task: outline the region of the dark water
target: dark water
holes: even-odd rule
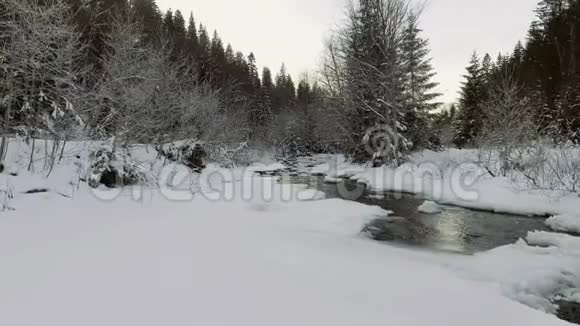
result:
[[[365,230],[376,240],[397,242],[403,244],[422,247],[427,249],[448,251],[467,254],[488,250],[501,246],[513,243],[527,235],[528,231],[547,230],[543,218],[498,214],[480,211],[475,211],[456,207],[444,206],[441,214],[427,214],[419,212],[418,208],[426,200],[410,194],[388,193],[377,194],[367,191],[365,185],[348,180],[344,180],[338,183],[325,183],[323,177],[303,176],[291,176],[287,175],[281,177],[280,183],[308,184],[310,188],[316,189],[324,192],[328,198],[340,198],[357,201],[364,204],[377,206],[395,212],[391,215],[405,218],[395,221],[377,220],[368,225]]]

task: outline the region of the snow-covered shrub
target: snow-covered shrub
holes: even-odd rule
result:
[[[0,211],[4,211],[10,209],[9,203],[13,198],[13,191],[11,186],[8,181],[9,175],[6,173],[4,165],[0,163]]]
[[[197,172],[199,172],[206,167],[206,163],[208,154],[203,144],[195,141],[180,141],[164,145],[157,148],[160,155],[173,162],[182,164]]]
[[[218,164],[223,167],[228,168],[249,166],[255,163],[259,163],[268,164],[276,161],[274,151],[272,148],[264,144],[258,145],[256,143],[242,142],[242,143],[230,145],[222,144],[217,145],[209,144],[205,145],[208,151],[208,160]]]
[[[518,169],[522,158],[529,146],[537,137],[538,128],[531,112],[530,99],[524,95],[523,89],[514,71],[507,68],[501,71],[494,79],[494,85],[490,91],[489,98],[484,104],[486,114],[477,142],[480,149],[479,162],[487,171],[490,175],[508,177],[513,170]]]
[[[518,157],[517,168],[518,172],[526,183],[536,189],[540,189],[555,190],[575,193],[580,192],[580,147],[570,143],[560,145],[550,146],[539,144],[528,148]]]
[[[91,163],[88,171],[89,175],[88,181],[90,186],[94,188],[104,185],[110,188],[139,184],[147,184],[151,181],[151,177],[145,167],[131,157],[128,150],[122,149],[118,149],[114,152],[110,149],[106,147],[102,147],[90,154]]]

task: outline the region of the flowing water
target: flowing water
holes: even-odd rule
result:
[[[397,242],[403,244],[422,247],[427,249],[449,251],[468,254],[487,250],[513,243],[527,235],[528,231],[547,230],[543,218],[498,214],[482,211],[477,211],[448,206],[442,206],[442,212],[438,214],[428,214],[419,212],[418,208],[425,200],[412,194],[390,193],[378,193],[367,191],[366,186],[349,180],[343,180],[337,183],[325,183],[323,177],[281,175],[280,183],[306,184],[312,189],[316,189],[325,193],[327,198],[340,198],[356,201],[364,204],[378,206],[394,212],[391,216],[401,217],[404,219],[388,220],[380,219],[372,222],[365,229],[375,240]]]

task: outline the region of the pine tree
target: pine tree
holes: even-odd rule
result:
[[[273,85],[271,73],[270,69],[268,67],[264,67],[262,72],[261,87],[261,97],[260,101],[261,105],[261,111],[266,112],[268,119],[272,119],[272,97]]]
[[[314,113],[314,98],[315,94],[314,86],[311,88],[307,73],[301,78],[296,91],[296,104],[298,115],[298,124],[296,133],[302,147],[301,152],[309,153],[316,149],[316,145],[318,142],[315,136],[315,131],[316,123]]]
[[[190,13],[187,30],[186,37],[186,43],[185,47],[186,55],[190,64],[194,65],[198,57],[199,40],[196,26],[194,18],[192,13]]]
[[[225,70],[225,77],[226,81],[228,84],[232,84],[235,80],[236,73],[235,60],[235,53],[232,46],[228,43],[224,53],[225,63],[224,72]]]
[[[262,88],[268,92],[271,92],[274,86],[270,69],[268,67],[264,67],[263,69],[262,76]]]
[[[481,72],[484,78],[488,81],[490,80],[494,69],[494,64],[491,57],[488,53],[486,53],[483,58],[481,62]]]
[[[259,91],[260,87],[260,81],[258,69],[256,65],[256,61],[255,57],[253,53],[249,53],[251,54],[248,57],[248,78],[250,82],[249,86],[250,88],[250,92],[254,94]]]
[[[289,103],[292,103],[294,100],[296,96],[296,90],[295,85],[290,75],[287,75],[286,79],[285,90],[287,95],[286,95],[289,101]]]
[[[213,85],[217,87],[221,87],[225,85],[226,71],[226,67],[227,63],[224,49],[222,41],[217,32],[215,31],[211,42],[210,51],[211,73],[211,78]]]
[[[421,29],[418,28],[418,21],[415,15],[411,15],[405,32],[405,36],[401,51],[401,55],[403,58],[403,67],[405,82],[405,91],[409,105],[413,110],[427,112],[436,109],[439,104],[432,102],[442,94],[432,92],[439,84],[431,80],[436,75],[431,64],[431,59],[429,56],[428,41],[420,37]]]
[[[415,148],[428,147],[434,146],[428,141],[434,137],[429,127],[429,112],[437,108],[441,104],[433,101],[441,95],[433,91],[439,84],[431,80],[435,76],[429,55],[428,41],[420,37],[421,31],[418,26],[418,18],[412,13],[408,19],[407,25],[404,35],[404,40],[401,49],[401,55],[403,59],[404,87],[405,91],[406,105],[405,121],[408,128],[406,134],[412,142]]]
[[[200,79],[201,80],[207,81],[211,79],[211,69],[210,52],[211,42],[207,31],[205,27],[200,23],[199,32],[199,39],[197,55],[197,68]]]
[[[464,76],[465,80],[461,88],[460,109],[457,125],[456,133],[454,141],[459,148],[474,143],[479,135],[484,121],[485,116],[483,112],[482,104],[485,100],[486,86],[486,77],[479,58],[475,52],[471,59],[470,64],[466,69],[468,74]]]
[[[239,51],[237,51],[234,58],[233,71],[233,79],[235,83],[244,87],[248,84],[249,80],[248,79],[248,64],[244,54]]]
[[[226,48],[225,53],[226,62],[229,64],[234,64],[235,60],[235,54],[231,44],[228,44]]]
[[[166,38],[170,38],[174,35],[175,31],[175,29],[173,17],[173,13],[171,9],[168,9],[163,18],[163,24],[162,22],[163,30],[164,34]]]
[[[349,19],[350,26],[346,35],[346,47],[344,55],[346,63],[345,82],[347,86],[348,98],[351,128],[351,137],[355,142],[354,154],[356,160],[365,161],[371,159],[395,165],[401,164],[405,155],[410,149],[410,143],[405,135],[408,130],[405,119],[404,108],[404,78],[400,49],[402,45],[401,30],[408,11],[408,5],[405,1],[389,0],[361,0],[359,7],[351,11]],[[382,137],[383,144],[369,151],[374,146],[368,146],[373,136],[369,133],[381,128],[380,134],[389,134],[389,137]]]
[[[107,41],[111,35],[113,26],[116,21],[126,21],[128,17],[128,3],[124,0],[103,0],[101,1],[91,1],[87,3],[85,7],[88,14],[88,24],[84,32],[85,36],[84,39],[89,43],[86,52],[86,65],[92,67],[92,72],[89,76],[99,76],[102,72],[102,64],[103,54],[111,52],[107,45]]]
[[[524,56],[524,51],[525,51],[524,47],[521,42],[519,40],[515,47],[512,56],[513,64],[518,65],[519,65],[523,62]]]
[[[291,86],[288,80],[290,78],[286,71],[286,67],[284,63],[283,63],[275,79],[275,84],[273,92],[273,108],[277,111],[281,110],[289,106],[292,99],[290,93],[291,91],[290,86],[294,87],[292,82]]]
[[[174,54],[176,58],[180,58],[184,54],[186,53],[186,36],[187,32],[185,26],[185,21],[183,15],[178,9],[173,16],[173,26],[174,30],[171,36],[172,40],[173,40]]]
[[[132,21],[138,24],[144,36],[143,45],[158,44],[161,30],[162,17],[154,0],[132,0],[131,3]]]

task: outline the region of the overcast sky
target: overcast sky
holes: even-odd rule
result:
[[[197,23],[202,22],[211,33],[216,28],[226,44],[231,43],[235,50],[241,50],[247,55],[252,51],[255,55],[259,66],[269,66],[275,75],[283,61],[295,80],[304,71],[316,72],[324,40],[332,28],[343,18],[345,0],[156,0],[162,12],[170,8],[181,10],[187,21],[191,10]],[[423,13],[421,26],[425,37],[430,39],[434,67],[437,73],[436,81],[440,83],[440,92],[445,95],[440,99],[446,103],[456,100],[462,76],[471,54],[475,49],[479,52],[490,52],[494,58],[500,52],[511,51],[517,41],[525,38],[528,27],[534,15],[533,10],[539,0],[429,0]]]

